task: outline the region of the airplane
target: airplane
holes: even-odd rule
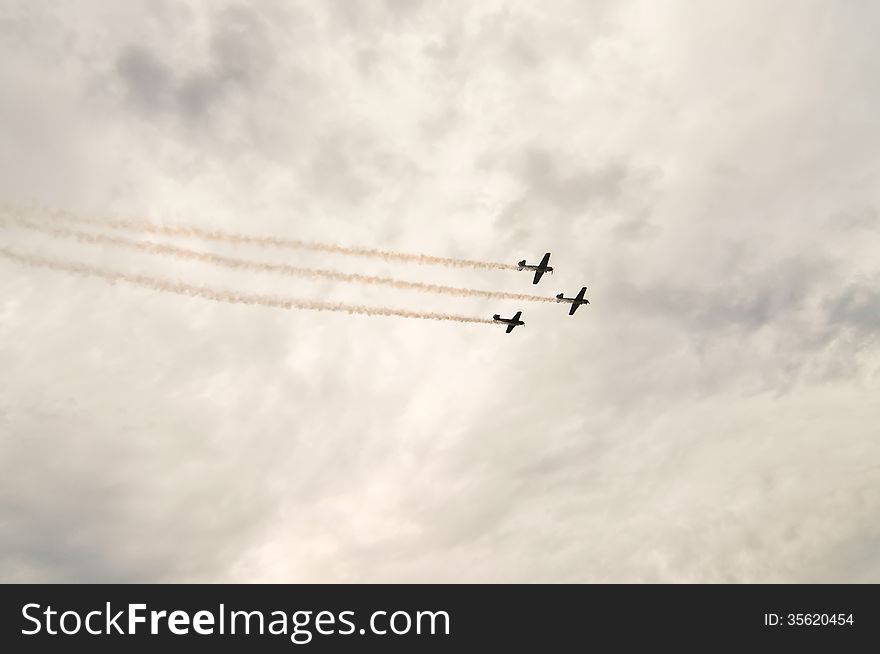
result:
[[[539,265],[528,265],[525,259],[518,262],[518,270],[533,270],[535,273],[533,284],[537,284],[545,272],[550,272],[552,275],[553,268],[548,265],[550,257],[550,252],[544,254],[544,257]]]
[[[493,315],[493,320],[496,322],[508,325],[505,333],[509,333],[517,326],[525,325],[524,321],[520,320],[522,312],[520,310],[514,314],[512,318],[508,319],[501,318],[499,314]]]
[[[583,286],[579,293],[574,298],[565,298],[562,292],[556,296],[556,302],[568,302],[572,305],[569,311],[569,315],[573,315],[579,306],[583,304],[590,304],[589,300],[585,299],[584,296],[588,288]]]

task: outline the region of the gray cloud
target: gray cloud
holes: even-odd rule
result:
[[[177,113],[188,122],[203,120],[208,112],[224,99],[233,87],[240,86],[243,90],[268,78],[277,61],[271,36],[261,14],[241,6],[232,6],[219,11],[209,22],[210,35],[207,48],[195,50],[186,58],[204,62],[199,64],[187,63],[182,70],[172,70],[170,65],[161,59],[160,53],[167,49],[143,45],[125,47],[116,60],[116,72],[124,87],[128,98],[135,108],[148,114],[170,111]]]
[[[858,330],[864,337],[876,339],[880,333],[880,286],[877,279],[873,279],[857,284],[851,284],[841,290],[839,294],[827,301],[825,307],[828,319],[834,324],[843,328],[850,328]]]
[[[149,51],[141,47],[134,46],[126,49],[120,56],[117,62],[116,69],[124,84],[129,101],[138,109],[147,113],[153,113],[163,110],[166,106],[172,93],[173,76],[168,66],[158,60],[156,56]]]
[[[622,193],[624,183],[628,176],[626,168],[618,164],[611,164],[597,170],[569,173],[570,167],[555,159],[547,152],[539,150],[532,150],[526,153],[521,176],[529,191],[554,208],[568,215],[577,214],[593,203],[600,204],[604,201],[613,200]]]

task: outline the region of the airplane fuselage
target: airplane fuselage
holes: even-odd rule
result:
[[[525,322],[521,320],[507,319],[502,318],[496,314],[493,318],[494,322],[511,326],[521,326],[525,325]]]
[[[588,299],[570,298],[564,297],[560,294],[556,296],[556,302],[563,302],[573,304],[588,304],[590,303]]]
[[[518,270],[525,270],[547,272],[553,272],[553,267],[548,266],[534,265],[526,264],[521,261],[518,265]]]

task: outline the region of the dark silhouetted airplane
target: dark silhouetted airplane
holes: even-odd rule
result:
[[[579,306],[583,304],[590,304],[589,300],[584,298],[587,288],[583,286],[579,293],[574,298],[565,298],[562,292],[556,296],[557,302],[567,302],[572,305],[569,311],[569,315],[573,315]]]
[[[518,311],[509,319],[501,318],[499,314],[493,315],[493,321],[500,323],[507,325],[506,333],[510,333],[516,326],[520,326],[525,325],[524,321],[520,320],[522,312]]]
[[[553,273],[553,268],[549,266],[550,252],[544,254],[544,256],[540,264],[536,265],[531,265],[527,264],[525,259],[518,262],[518,271],[526,270],[535,271],[533,282],[533,284],[537,284],[545,272]]]

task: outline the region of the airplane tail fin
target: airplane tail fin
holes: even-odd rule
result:
[[[493,317],[494,320],[500,320],[500,314],[494,314]]]

